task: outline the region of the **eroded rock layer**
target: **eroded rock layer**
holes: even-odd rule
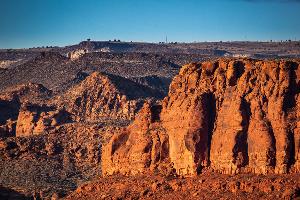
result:
[[[59,104],[64,105],[70,113],[73,113],[77,121],[96,121],[100,119],[132,119],[140,108],[145,98],[156,97],[161,97],[160,93],[153,90],[137,84],[134,82],[124,78],[117,76],[94,72],[79,84],[71,88],[64,94],[54,100]]]
[[[218,59],[220,60],[185,65],[171,83],[168,96],[159,104],[146,104],[132,125],[115,135],[105,146],[102,160],[103,174],[112,174],[116,172],[127,173],[134,173],[158,169],[167,162],[179,175],[193,175],[207,169],[229,174],[243,172],[264,173],[286,173],[299,171],[299,137],[299,94],[300,88],[299,83],[300,77],[299,60],[288,60],[265,61],[246,59]]]
[[[82,81],[69,88],[66,92],[53,94],[53,92],[42,85],[33,83],[23,84],[13,88],[0,92],[0,137],[21,136],[28,136],[40,134],[45,132],[49,132],[49,129],[53,129],[57,126],[67,123],[74,122],[80,122],[95,123],[105,121],[116,120],[121,122],[132,120],[146,99],[160,99],[164,96],[161,91],[141,85],[125,78],[109,74],[95,72],[85,76]]]

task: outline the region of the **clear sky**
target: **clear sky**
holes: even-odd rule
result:
[[[124,41],[140,41],[153,42],[164,41],[167,34],[169,41],[180,41],[191,42],[196,41],[261,40],[278,40],[295,39],[300,40],[300,0],[175,0],[0,0],[0,48],[16,48],[52,45],[64,46],[77,43],[88,38],[99,40],[120,39]]]

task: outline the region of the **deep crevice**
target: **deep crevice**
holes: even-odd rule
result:
[[[214,94],[210,92],[211,93],[205,93],[203,96],[203,101],[202,105],[205,111],[204,114],[206,116],[203,118],[207,120],[203,123],[204,132],[203,134],[206,134],[206,141],[203,141],[204,137],[201,136],[201,141],[197,144],[196,145],[196,152],[200,152],[194,156],[198,156],[197,161],[203,161],[198,159],[201,155],[201,151],[202,151],[202,155],[205,160],[206,158],[206,165],[209,166],[210,164],[210,156],[211,142],[215,124],[216,118],[216,100]],[[201,163],[198,163],[197,173],[199,174],[205,166],[201,165]],[[206,149],[202,150],[204,146]]]
[[[239,79],[243,74],[245,70],[245,63],[241,61],[235,61],[233,65],[234,69],[234,77],[233,77],[230,79],[228,84],[231,86],[233,86],[237,84],[237,82]]]
[[[208,146],[207,144],[208,152],[208,162],[210,162],[210,156],[211,142],[214,129],[216,120],[216,101],[215,97],[213,93],[209,93],[208,95],[207,93],[207,107],[208,113],[207,112],[208,133]]]
[[[151,121],[152,123],[160,121],[160,114],[162,109],[162,105],[153,105],[153,107],[152,105],[150,109],[151,111]]]
[[[239,133],[237,134],[235,139],[236,141],[233,151],[235,161],[238,167],[242,167],[247,165],[249,164],[248,145],[248,141],[247,143],[248,137],[248,131],[251,115],[250,103],[249,103],[244,99],[242,99],[241,106],[242,120],[242,124],[243,130]]]
[[[297,83],[297,76],[295,70],[299,69],[298,68],[298,64],[294,62],[288,62],[289,72],[289,85],[287,93],[284,95],[283,104],[283,111],[287,117],[289,126],[287,129],[287,139],[288,137],[287,146],[287,156],[288,162],[287,164],[289,169],[296,161],[295,155],[296,153],[294,134],[294,129],[296,125],[297,116],[296,118],[297,112],[296,108],[297,106],[296,99],[296,95],[300,93],[300,88],[299,86],[300,82]]]

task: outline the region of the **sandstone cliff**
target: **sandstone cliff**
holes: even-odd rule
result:
[[[169,162],[177,173],[181,175],[193,175],[209,169],[229,174],[243,172],[264,173],[286,173],[299,171],[299,107],[299,84],[300,76],[299,61],[287,61],[283,60],[271,61],[263,61],[247,59],[220,59],[214,61],[184,65],[179,73],[171,83],[168,96],[162,101],[161,105],[146,104],[132,125],[114,135],[109,143],[104,146],[102,164],[104,174],[112,174],[118,172],[128,174],[157,169],[164,163]]]

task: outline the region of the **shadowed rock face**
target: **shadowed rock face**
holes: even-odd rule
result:
[[[133,173],[157,169],[163,163],[170,162],[178,175],[194,175],[206,169],[210,169],[228,174],[243,172],[264,173],[286,173],[299,171],[299,142],[300,135],[298,118],[299,112],[299,81],[300,76],[299,61],[262,61],[246,59],[220,59],[215,61],[191,64],[183,66],[179,73],[171,83],[168,96],[161,102],[161,109],[155,112],[151,103],[144,106],[133,124],[113,137],[109,143],[104,146],[102,164],[104,174],[113,174],[114,172]],[[155,138],[153,132],[159,132]],[[156,120],[152,120],[154,115]]]
[[[13,199],[18,200],[29,200],[33,198],[30,196],[26,196],[18,192],[11,189],[5,188],[1,186],[0,187],[0,199],[7,200]]]

